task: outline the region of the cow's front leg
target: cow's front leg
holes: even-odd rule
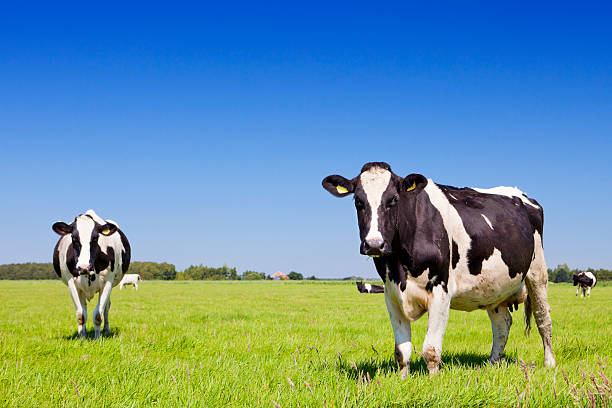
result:
[[[580,290],[580,285],[578,285],[576,294],[576,298],[579,294]]]
[[[488,314],[491,322],[493,337],[493,343],[489,361],[494,364],[500,360],[507,342],[509,332],[512,322],[512,317],[507,307],[503,306],[500,306],[494,309],[487,309]]]
[[[423,357],[427,365],[430,375],[434,375],[438,373],[441,360],[442,347],[443,339],[449,315],[450,307],[450,295],[440,284],[433,287],[430,299],[428,313],[428,326],[423,348]]]
[[[400,305],[398,304],[385,293],[385,299],[394,334],[395,342],[395,347],[394,356],[399,368],[401,378],[403,379],[409,374],[410,360],[412,351],[411,332],[410,322],[405,318]]]
[[[75,283],[74,278],[68,280],[68,286],[70,295],[75,307],[78,326],[78,334],[79,338],[85,338],[87,335],[86,330],[87,308],[86,300],[84,296],[80,295],[76,287]]]
[[[93,318],[94,322],[95,334],[94,339],[98,339],[100,337],[102,318],[102,312],[104,312],[110,299],[110,295],[112,287],[112,281],[106,281],[102,290],[99,297],[99,302],[96,307],[94,311],[94,316]]]

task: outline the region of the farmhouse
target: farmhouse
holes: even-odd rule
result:
[[[289,280],[289,277],[281,272],[279,271],[270,276],[271,279],[274,280]]]

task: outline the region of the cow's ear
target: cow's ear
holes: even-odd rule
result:
[[[64,235],[71,234],[72,232],[72,226],[69,225],[63,222],[55,222],[52,227],[53,231],[60,235]]]
[[[417,192],[423,189],[427,185],[428,181],[423,175],[419,174],[411,174],[401,180],[403,181],[400,184],[401,188],[401,192]]]
[[[98,226],[98,232],[103,235],[107,236],[111,235],[115,232],[117,231],[117,226],[111,223],[106,223],[106,224]]]
[[[354,192],[354,188],[352,180],[349,180],[339,175],[330,175],[323,179],[322,184],[323,187],[332,194],[337,197],[344,197]]]

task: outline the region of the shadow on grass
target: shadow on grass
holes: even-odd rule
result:
[[[77,329],[71,335],[67,335],[63,336],[63,339],[68,340],[79,340],[94,341],[95,329],[91,329],[87,330],[87,337],[83,339],[79,338]],[[120,332],[118,328],[111,328],[109,333],[101,332],[101,338],[112,338],[118,336]]]
[[[399,372],[397,364],[393,358],[384,359],[382,358],[369,358],[369,359],[353,363],[342,360],[337,366],[339,371],[345,373],[348,377],[357,379],[362,372],[362,376],[368,374],[373,379],[377,374],[386,374]],[[441,367],[442,371],[445,367],[458,367],[474,369],[489,364],[489,355],[468,352],[454,353],[443,353]],[[410,375],[429,375],[426,363],[420,356],[416,360],[413,358],[410,365]],[[512,355],[504,355],[504,359],[506,363],[511,364],[516,363],[516,356]]]

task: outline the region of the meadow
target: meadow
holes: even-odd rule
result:
[[[111,334],[94,342],[91,320],[94,304],[90,303],[88,322],[89,340],[77,340],[75,312],[66,287],[60,281],[0,281],[0,406],[140,407],[145,406],[176,407],[318,407],[505,406],[611,406],[610,381],[612,374],[611,362],[612,286],[597,285],[590,299],[575,298],[575,288],[568,284],[550,284],[549,294],[553,324],[553,345],[558,366],[552,370],[542,367],[543,350],[536,326],[528,338],[524,336],[523,306],[515,313],[504,362],[494,367],[487,363],[491,345],[490,325],[486,312],[451,312],[444,343],[443,364],[440,375],[430,378],[419,354],[426,328],[426,316],[413,324],[413,353],[410,376],[404,381],[397,376],[393,355],[393,336],[382,295],[359,294],[352,282],[173,282],[145,281],[137,292],[130,287],[113,290],[110,316]]]

